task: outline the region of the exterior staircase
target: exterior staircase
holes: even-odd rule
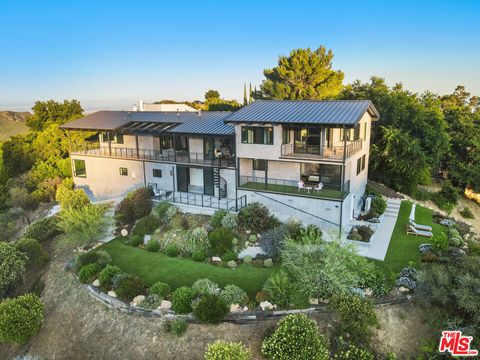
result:
[[[383,215],[384,215],[385,218],[397,218],[399,212],[401,201],[400,199],[388,198],[387,199],[387,207]]]
[[[219,198],[226,198],[227,196],[227,182],[224,178],[220,176],[220,169],[218,168],[214,168],[213,171],[213,176],[214,186],[218,188],[219,190]]]

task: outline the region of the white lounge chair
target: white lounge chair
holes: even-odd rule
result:
[[[410,223],[415,229],[425,231],[432,232],[432,227],[427,225],[417,224],[414,221],[410,220]]]
[[[417,236],[429,237],[429,238],[433,237],[433,233],[429,231],[419,230],[418,230],[414,227],[411,225],[407,225],[407,229],[406,230],[407,234],[411,234]]]
[[[324,183],[320,182],[313,188],[315,192],[316,191],[320,191],[322,190],[324,185],[322,184]]]
[[[298,181],[298,191],[303,190],[305,191],[305,183],[302,181]]]

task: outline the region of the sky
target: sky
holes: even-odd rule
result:
[[[406,89],[416,92],[428,90],[441,94],[452,92],[458,83],[465,85],[470,92],[480,95],[480,1],[271,1],[211,2],[167,1],[80,1],[0,0],[0,109],[27,110],[38,100],[79,99],[86,110],[130,108],[142,98],[145,102],[163,99],[184,100],[202,100],[207,89],[217,89],[223,98],[243,100],[243,83],[258,85],[263,81],[263,69],[275,67],[279,55],[287,55],[294,48],[316,48],[323,45],[334,52],[333,68],[345,72],[345,84],[356,80],[367,81],[373,75],[384,77],[390,86],[401,81]]]

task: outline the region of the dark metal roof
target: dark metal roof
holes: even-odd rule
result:
[[[168,130],[169,133],[175,133],[207,135],[234,135],[235,131],[234,126],[225,123],[224,120],[231,112],[202,112],[201,115],[193,119],[189,119],[174,128]]]
[[[303,100],[257,100],[233,113],[224,120],[228,123],[267,123],[290,124],[308,124],[341,125],[352,126],[356,124],[367,111],[375,118],[379,118],[378,112],[370,100],[327,100],[323,101]]]

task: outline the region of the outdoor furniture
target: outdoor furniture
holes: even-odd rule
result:
[[[428,231],[430,232],[432,231],[432,227],[427,225],[417,224],[414,221],[410,220],[410,225],[412,225],[415,229],[424,231]]]
[[[429,231],[419,230],[418,230],[414,227],[411,225],[407,225],[407,229],[406,230],[407,234],[411,234],[416,236],[420,236],[429,237],[429,238],[433,237],[433,233]]]
[[[307,192],[308,193],[310,193],[311,190],[313,190],[313,187],[309,186],[306,186],[305,189]]]
[[[317,175],[310,175],[308,178],[308,182],[318,182],[320,181],[320,177]]]
[[[306,187],[305,188],[305,183],[302,181],[298,181],[298,191],[303,190],[305,191]]]
[[[154,186],[153,191],[155,197],[160,197],[162,195],[162,191],[156,187],[155,188]]]
[[[323,188],[323,184],[324,183],[320,182],[312,189],[315,191],[321,191]]]

